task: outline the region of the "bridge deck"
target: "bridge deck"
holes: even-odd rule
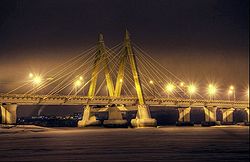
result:
[[[122,97],[118,98],[103,96],[96,96],[92,98],[85,96],[56,96],[36,95],[32,95],[12,94],[6,95],[0,95],[0,103],[15,103],[19,105],[87,105],[85,104],[94,105],[100,105],[117,104],[134,105],[138,104],[138,99],[135,97]],[[154,106],[158,106],[181,107],[189,107],[189,106],[193,107],[216,106],[220,108],[249,108],[249,101],[239,101],[217,100],[211,100],[189,99],[178,99],[180,98],[175,99],[171,98],[160,98],[146,97],[145,100],[147,105]]]

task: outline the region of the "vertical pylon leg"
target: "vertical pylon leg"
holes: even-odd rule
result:
[[[17,115],[16,117],[17,104],[6,104],[8,105],[3,105],[1,106],[2,122],[4,124],[16,124]]]
[[[82,120],[78,121],[78,127],[94,126],[99,125],[102,123],[98,120],[97,121],[95,116],[91,114],[91,107],[90,105],[86,105],[86,106],[83,112],[83,116]]]
[[[233,122],[233,115],[234,109],[232,108],[228,109],[221,109],[222,112],[223,124],[232,124]]]

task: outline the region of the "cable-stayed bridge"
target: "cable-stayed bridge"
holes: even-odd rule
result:
[[[11,124],[16,124],[16,110],[18,105],[81,105],[84,107],[83,112],[83,118],[78,124],[79,128],[91,125],[99,125],[100,121],[95,118],[94,112],[108,111],[109,119],[105,120],[103,124],[110,125],[123,125],[127,124],[127,120],[122,118],[121,111],[128,111],[137,110],[137,115],[135,119],[131,120],[132,127],[151,127],[157,125],[157,121],[150,116],[150,106],[159,106],[176,107],[179,111],[179,122],[190,122],[190,111],[192,107],[199,107],[204,108],[205,118],[205,122],[216,122],[216,112],[219,107],[223,112],[223,121],[233,121],[233,112],[236,108],[246,110],[249,122],[249,101],[240,101],[236,100],[234,87],[230,87],[227,100],[217,100],[217,86],[212,84],[207,87],[207,93],[205,96],[199,93],[194,83],[188,84],[159,63],[137,45],[132,43],[128,32],[126,31],[125,37],[123,42],[111,48],[106,47],[104,41],[102,34],[99,35],[99,39],[97,44],[87,50],[63,63],[52,68],[44,74],[40,75],[31,73],[28,80],[14,89],[0,95],[0,99],[2,119],[2,123]],[[95,108],[98,104],[102,108]]]

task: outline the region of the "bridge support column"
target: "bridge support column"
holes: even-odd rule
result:
[[[97,120],[95,116],[91,114],[91,106],[87,105],[86,106],[83,112],[83,116],[82,120],[78,121],[78,127],[81,127],[94,126],[100,125],[102,123],[98,120]]]
[[[125,127],[129,126],[127,124],[127,120],[123,120],[122,114],[121,113],[118,107],[116,106],[114,107],[109,107],[108,110],[108,120],[104,120],[103,125],[107,127]]]
[[[2,124],[16,124],[17,115],[16,117],[17,104],[9,104],[5,105],[1,105],[1,112],[2,120]]]
[[[249,126],[250,125],[249,116],[250,118],[249,114],[250,116],[249,112],[249,108],[245,108],[246,114],[247,114],[247,118],[245,122],[246,123],[244,124]]]
[[[155,119],[151,118],[150,112],[148,106],[146,105],[138,105],[138,109],[136,118],[131,120],[131,125],[134,127],[156,127],[157,125],[157,121]]]
[[[233,124],[233,115],[234,109],[232,108],[228,109],[221,109],[222,113],[222,119],[223,117],[222,123],[225,124]]]
[[[178,122],[175,124],[178,126],[192,126],[195,124],[191,123],[190,118],[191,107],[187,107],[189,108],[178,108],[179,116]]]
[[[220,122],[218,121],[217,120],[216,114],[217,108],[216,106],[205,106],[204,108],[205,118],[205,122],[202,122],[202,126],[211,126],[220,125]]]

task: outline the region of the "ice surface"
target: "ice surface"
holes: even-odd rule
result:
[[[119,161],[151,161],[155,162],[160,161],[215,161],[249,161],[249,127],[243,126],[232,127],[228,126],[220,127],[170,127],[138,129],[124,128],[115,129],[115,128],[84,129],[76,128],[46,128],[34,126],[20,126],[11,128],[0,128],[0,161],[51,161],[56,162],[65,161],[110,161],[114,162]]]

